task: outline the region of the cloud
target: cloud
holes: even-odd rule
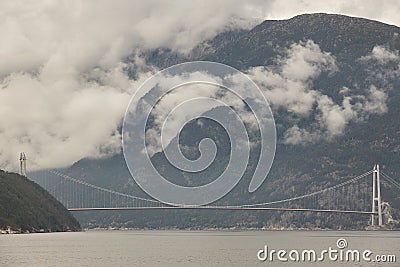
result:
[[[60,167],[69,165],[83,157],[108,155],[120,150],[120,139],[117,129],[121,122],[130,96],[149,75],[156,71],[136,56],[140,51],[160,47],[166,47],[184,53],[200,42],[230,28],[248,28],[256,23],[251,18],[251,10],[244,4],[236,5],[226,1],[213,2],[213,9],[204,1],[187,2],[143,1],[40,1],[0,2],[0,35],[3,41],[0,46],[0,135],[0,168],[16,169],[16,156],[21,151],[25,151],[29,158],[36,161],[43,167]],[[128,54],[133,61],[132,65],[123,63]],[[134,80],[126,74],[132,69],[135,75]]]
[[[193,119],[203,116],[206,112],[210,116],[221,117],[215,114],[223,112],[225,114],[228,110],[216,110],[217,107],[231,107],[241,120],[249,126],[258,126],[254,116],[246,108],[245,102],[237,95],[225,88],[212,84],[207,84],[200,82],[205,81],[212,82],[219,85],[224,84],[221,77],[205,72],[194,72],[189,74],[185,73],[181,75],[165,76],[159,84],[162,88],[172,88],[179,84],[184,84],[170,91],[159,100],[150,114],[153,118],[151,128],[147,129],[146,134],[146,140],[148,152],[150,156],[166,148],[173,138],[177,136],[185,124]],[[223,78],[228,80],[231,76]],[[194,81],[201,81],[197,83]]]
[[[252,9],[242,2],[220,1],[212,2],[200,1],[176,1],[172,3],[163,1],[73,1],[41,1],[4,2],[0,3],[0,35],[3,41],[0,47],[0,75],[5,75],[12,72],[27,71],[35,70],[42,67],[53,71],[78,72],[86,71],[94,65],[104,67],[113,65],[136,48],[153,49],[151,48],[166,47],[181,52],[187,52],[201,41],[213,37],[219,32],[231,28],[248,28],[255,25],[255,20],[250,20]]]
[[[366,71],[370,79],[374,79],[376,83],[379,83],[379,87],[392,88],[397,78],[400,77],[400,56],[398,50],[392,50],[387,47],[381,46],[375,46],[370,53],[365,56],[361,57],[358,61],[362,64],[362,66]]]
[[[166,47],[182,52],[186,52],[203,40],[211,38],[221,31],[232,28],[249,28],[264,19],[287,19],[302,13],[317,12],[334,12],[384,20],[400,25],[399,13],[400,5],[399,1],[385,1],[381,2],[371,1],[339,1],[262,1],[258,0],[248,1],[177,1],[171,3],[164,1],[80,1],[32,1],[0,2],[0,35],[3,41],[0,47],[0,76],[13,72],[34,70],[46,63],[50,68],[61,65],[68,72],[70,65],[76,66],[76,71],[83,71],[92,67],[94,63],[101,66],[108,66],[113,64],[137,47],[149,49],[160,47]]]
[[[131,93],[155,70],[137,57],[133,56],[134,62],[131,66],[123,63],[126,56],[138,54],[144,49],[164,47],[184,54],[199,43],[225,30],[235,28],[249,28],[264,19],[278,18],[283,19],[305,12],[338,12],[378,19],[399,25],[399,3],[386,1],[382,3],[370,2],[367,6],[364,2],[330,1],[326,2],[308,1],[230,1],[154,1],[76,1],[1,1],[0,6],[0,35],[2,39],[0,46],[0,153],[0,167],[7,169],[15,169],[17,156],[22,149],[29,157],[45,167],[55,167],[66,166],[83,157],[108,155],[118,150],[120,145],[117,129]],[[331,67],[330,57],[323,53],[324,61],[314,57],[317,47],[310,43],[292,48],[301,50],[279,73],[269,73],[271,79],[286,89],[284,96],[277,94],[274,102],[289,107],[292,112],[307,114],[316,96],[314,90],[303,90],[302,86],[324,69]],[[137,75],[133,79],[126,74],[132,68]],[[296,100],[293,96],[295,91],[299,93]]]
[[[319,126],[310,130],[299,128],[297,124],[289,128],[284,134],[284,144],[301,144],[312,143],[321,140],[329,140],[335,137],[343,134],[345,129],[349,122],[354,121],[362,121],[367,119],[372,114],[381,114],[386,113],[388,109],[386,104],[387,94],[383,89],[378,89],[373,85],[370,86],[367,96],[358,95],[345,97],[340,105],[336,103],[326,95],[318,94],[315,100],[317,106],[315,111],[316,113],[315,120]]]
[[[285,132],[284,137],[284,143],[289,144],[299,144],[310,143],[314,142],[319,139],[321,134],[317,131],[311,132],[305,129],[299,128],[298,125],[294,125]]]
[[[399,53],[398,51],[392,51],[387,48],[383,46],[377,46],[373,47],[372,52],[367,55],[368,56],[361,57],[361,59],[359,60],[366,61],[370,61],[370,60],[378,62],[380,64],[386,64],[390,62],[391,61],[397,62],[400,60]]]
[[[286,52],[286,56],[278,61],[277,65],[273,67],[255,67],[248,70],[248,74],[261,88],[275,110],[282,108],[297,117],[314,119],[308,129],[300,128],[295,120],[293,125],[284,133],[284,144],[301,144],[313,142],[323,139],[329,139],[342,134],[350,121],[358,121],[366,119],[371,114],[382,114],[387,112],[386,100],[387,94],[384,89],[379,89],[374,85],[370,85],[366,95],[349,95],[350,91],[347,87],[341,88],[340,93],[343,97],[342,103],[337,103],[330,97],[313,88],[313,81],[323,72],[332,74],[338,70],[335,59],[332,55],[321,50],[312,40],[303,43],[293,44]],[[372,55],[378,55],[380,59],[393,58],[389,52],[374,49]]]
[[[219,88],[213,85],[197,84],[192,84],[179,87],[163,97],[153,110],[152,115],[154,118],[154,123],[152,129],[147,130],[146,135],[146,141],[148,145],[149,154],[152,155],[157,152],[160,152],[163,147],[166,148],[170,141],[177,136],[184,125],[192,119],[201,115],[211,109],[221,105],[212,101],[212,99],[216,99]],[[193,78],[187,77],[175,76],[174,79],[181,78],[179,83],[183,83],[187,80]],[[163,132],[162,145],[160,135],[161,131]],[[204,101],[200,101],[198,100],[209,99],[208,104]]]
[[[266,97],[275,108],[283,107],[290,112],[301,115],[306,116],[310,113],[316,100],[319,96],[319,92],[311,89],[313,80],[320,75],[321,71],[331,73],[337,70],[336,62],[334,57],[328,53],[321,51],[318,45],[309,40],[304,43],[293,44],[286,52],[286,56],[278,61],[278,65],[271,67],[255,67],[248,70],[248,76],[260,85]]]
[[[337,69],[334,57],[329,53],[321,51],[320,47],[311,40],[306,41],[305,43],[301,42],[298,44],[292,44],[287,53],[287,57],[277,63],[280,63],[281,73],[284,78],[294,81],[306,82],[310,80],[314,79],[319,76],[320,73],[324,71],[335,72]]]
[[[0,82],[0,100],[0,161],[5,168],[14,168],[16,156],[21,151],[25,151],[29,159],[34,161],[42,167],[56,167],[68,165],[84,157],[99,157],[118,153],[120,149],[120,136],[117,129],[120,124],[130,96],[129,91],[133,91],[144,78],[137,81],[129,80],[120,68],[106,70],[93,69],[93,72],[75,76],[63,75],[49,76],[45,71],[37,74],[23,73],[16,73],[8,76]]]

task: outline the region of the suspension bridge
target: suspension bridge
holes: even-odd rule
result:
[[[233,205],[220,205],[216,204],[199,206],[187,205],[169,205],[150,198],[139,197],[134,195],[113,190],[95,185],[53,169],[42,171],[34,177],[28,176],[40,185],[56,198],[70,211],[129,210],[195,209],[202,210],[251,210],[307,212],[358,214],[371,216],[371,225],[383,225],[383,213],[390,205],[382,200],[381,191],[382,177],[386,185],[399,191],[400,183],[379,169],[379,165],[375,165],[373,169],[343,182],[305,194],[286,198],[253,204]],[[21,152],[20,161],[20,173],[26,176],[26,155]]]

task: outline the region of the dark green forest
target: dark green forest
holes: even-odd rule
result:
[[[67,211],[65,207],[45,190],[34,182],[27,179],[27,178],[14,173],[8,173],[0,170],[0,229],[6,230],[9,226],[13,231],[20,232],[47,232],[70,231],[80,231],[81,228],[79,222]]]

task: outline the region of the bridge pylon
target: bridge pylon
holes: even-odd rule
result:
[[[21,152],[20,155],[20,167],[19,174],[22,176],[26,176],[26,156],[24,152]]]
[[[378,226],[382,226],[383,222],[382,221],[382,204],[381,200],[380,181],[380,173],[379,166],[377,163],[374,167],[372,174],[372,203],[372,212],[374,213],[378,213]],[[371,225],[374,226],[376,222],[375,215],[376,214],[372,214],[371,217]]]

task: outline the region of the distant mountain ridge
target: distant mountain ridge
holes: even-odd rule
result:
[[[393,49],[400,49],[399,40],[399,35],[400,31],[399,27],[367,19],[333,14],[317,13],[299,15],[287,20],[268,20],[258,25],[235,41],[228,47],[222,47],[218,49],[213,53],[204,57],[207,59],[227,64],[242,70],[251,66],[267,65],[273,62],[270,60],[274,58],[278,48],[286,47],[294,43],[310,39],[317,43],[323,51],[332,52],[341,62],[344,57],[348,57],[353,60],[370,52],[375,45],[387,45]]]
[[[317,13],[299,15],[287,20],[267,20],[249,30],[234,30],[220,33],[215,38],[203,42],[196,47],[187,55],[174,52],[169,49],[159,48],[143,54],[147,63],[163,68],[179,63],[195,60],[208,60],[223,63],[244,71],[251,66],[259,66],[271,64],[281,49],[299,41],[314,40],[323,50],[337,54],[342,51],[344,56],[348,56],[354,59],[366,54],[376,45],[387,45],[393,49],[399,50],[400,28],[396,26],[368,19],[335,14]]]

